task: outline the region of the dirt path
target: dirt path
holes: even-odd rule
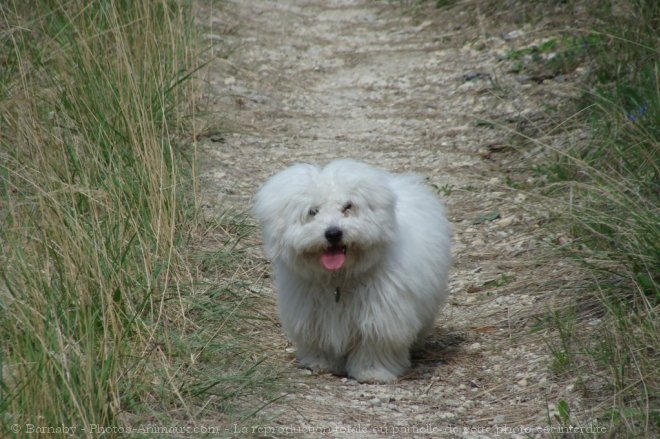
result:
[[[543,216],[527,194],[506,185],[507,176],[523,182],[535,177],[509,173],[518,157],[501,149],[509,134],[482,120],[496,121],[514,129],[537,126],[541,105],[561,98],[563,86],[557,79],[540,83],[504,73],[498,60],[509,47],[523,47],[533,39],[532,34],[511,26],[490,37],[474,2],[421,18],[404,14],[398,3],[367,0],[236,0],[202,11],[211,39],[222,39],[232,50],[212,63],[208,71],[208,95],[212,108],[232,120],[233,134],[209,135],[201,141],[205,203],[212,212],[227,204],[246,211],[253,193],[268,176],[294,162],[322,162],[341,157],[357,158],[392,171],[413,171],[425,176],[447,203],[455,230],[455,263],[450,282],[451,298],[424,353],[415,358],[413,369],[395,385],[362,385],[352,380],[295,369],[285,337],[278,331],[264,331],[265,345],[294,372],[295,394],[265,409],[254,423],[267,436],[288,436],[287,428],[303,437],[359,437],[458,437],[516,437],[520,429],[546,426],[558,399],[570,400],[573,408],[578,406],[569,383],[556,381],[549,370],[550,358],[540,335],[531,333],[532,313],[544,313],[551,305],[549,292],[556,286],[544,279],[551,269],[536,259],[537,249],[544,238]]]

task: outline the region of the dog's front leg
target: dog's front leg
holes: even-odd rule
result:
[[[316,372],[330,372],[337,375],[345,374],[344,365],[345,361],[343,358],[332,353],[322,351],[315,346],[314,346],[301,343],[296,345],[296,356],[300,365]]]
[[[409,351],[409,346],[405,344],[390,344],[385,341],[364,341],[359,345],[348,356],[346,368],[349,376],[354,378],[360,382],[364,382],[385,383],[394,381],[410,366]]]

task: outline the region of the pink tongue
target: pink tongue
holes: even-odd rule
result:
[[[323,266],[326,270],[333,271],[339,270],[343,265],[345,261],[345,255],[342,249],[336,249],[330,248],[324,252],[321,256],[321,262]]]

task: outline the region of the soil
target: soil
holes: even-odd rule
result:
[[[543,146],[528,140],[546,133],[549,122],[546,110],[574,94],[573,85],[581,67],[560,74],[516,69],[506,54],[542,43],[556,27],[546,20],[532,25],[517,19],[511,12],[479,7],[486,2],[466,1],[435,10],[431,3],[360,0],[237,0],[201,5],[198,16],[210,43],[219,43],[205,72],[205,98],[213,117],[199,139],[202,194],[206,211],[216,216],[229,207],[247,212],[256,189],[272,174],[296,162],[322,163],[347,156],[396,172],[415,172],[425,177],[447,204],[454,227],[454,265],[451,275],[449,304],[444,308],[424,351],[413,356],[413,368],[395,384],[360,384],[354,380],[297,368],[290,344],[280,329],[263,326],[263,341],[275,362],[287,370],[291,393],[265,408],[250,422],[250,435],[272,437],[445,437],[450,438],[547,437],[547,425],[556,425],[557,403],[565,399],[575,411],[582,406],[570,377],[555,375],[550,367],[553,360],[544,331],[535,331],[539,318],[554,309],[564,286],[562,262],[544,257],[547,243],[563,239],[545,227],[551,212],[533,195],[544,179],[531,173],[525,158],[543,153]],[[263,279],[270,270],[262,251],[254,250],[255,272]],[[258,283],[264,295],[275,297],[271,278]],[[265,310],[276,323],[276,308]]]

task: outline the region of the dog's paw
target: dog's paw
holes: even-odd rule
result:
[[[397,380],[398,376],[384,367],[373,367],[369,368],[352,370],[348,370],[348,375],[353,378],[362,383],[390,383]]]
[[[345,374],[342,364],[336,360],[330,359],[323,355],[315,354],[308,354],[306,355],[298,355],[297,358],[299,366],[310,370],[315,373],[323,373],[328,372],[337,375]]]

